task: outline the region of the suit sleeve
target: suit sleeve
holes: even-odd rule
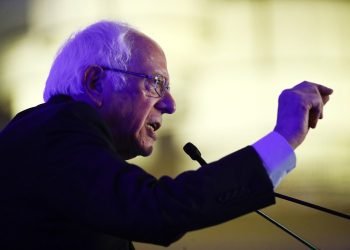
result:
[[[157,179],[137,166],[127,163],[120,159],[114,150],[108,131],[96,114],[91,114],[91,110],[84,106],[59,114],[46,131],[45,169],[43,169],[41,194],[47,199],[48,206],[55,210],[67,219],[99,231],[115,235],[119,237],[135,241],[164,245],[168,245],[182,237],[186,232],[218,224],[274,203],[273,187],[258,155],[252,147],[246,147],[219,160],[202,167],[195,171],[184,172],[175,178],[165,176]]]

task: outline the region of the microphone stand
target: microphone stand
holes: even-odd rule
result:
[[[318,248],[313,245],[300,237],[291,231],[281,224],[271,218],[262,212],[258,210],[255,211],[255,212],[270,222],[284,231],[296,239],[300,242],[309,247],[310,249],[314,250],[318,250]],[[200,166],[206,165],[207,163],[201,156],[201,154],[197,147],[195,146],[191,143],[187,143],[183,148],[187,155],[188,154],[191,158],[191,159],[196,161],[199,162]],[[280,198],[283,196],[281,194]]]
[[[316,250],[318,249],[310,243],[300,237],[291,231],[281,224],[274,220],[270,217],[265,214],[259,210],[256,210],[255,212],[264,218],[269,221],[273,224],[281,229],[293,237],[307,246],[311,249]]]
[[[326,208],[321,206],[304,201],[288,196],[282,194],[276,193],[275,192],[275,196],[281,199],[282,199],[295,203],[309,207],[320,211],[324,212],[340,217],[350,220],[350,215],[345,214],[337,211]]]

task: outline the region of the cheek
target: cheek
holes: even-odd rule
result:
[[[106,110],[108,114],[107,115],[109,122],[113,127],[114,136],[125,143],[130,144],[134,144],[136,139],[138,144],[142,142],[147,134],[146,124],[149,116],[152,112],[154,104],[154,100],[147,97],[141,91],[133,93],[128,93],[124,95],[114,99],[110,106]]]
[[[138,112],[134,113],[135,114],[131,117],[130,117],[129,121],[131,121],[131,123],[127,124],[136,136],[137,135],[141,133],[144,133],[147,119],[148,115],[149,114],[141,111],[143,110],[138,110]]]
[[[103,115],[105,119],[110,127],[116,139],[124,141],[129,137],[131,133],[136,130],[137,123],[135,119],[135,109],[132,104],[132,102],[128,102],[124,98],[125,102],[119,101],[115,101],[113,102],[103,110]]]
[[[131,128],[134,133],[134,135],[138,137],[141,136],[145,135],[146,132],[147,134],[147,123],[152,112],[152,103],[144,102],[144,103],[137,106],[136,106],[134,111],[130,118],[131,124],[129,124],[130,130]]]

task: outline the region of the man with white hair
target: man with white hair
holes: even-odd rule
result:
[[[255,143],[194,171],[187,171],[174,178],[165,176],[157,179],[139,167],[124,161],[133,157],[150,155],[162,124],[162,115],[175,113],[175,102],[169,88],[169,77],[164,53],[158,44],[146,35],[122,23],[109,21],[101,21],[90,26],[71,37],[60,50],[52,66],[44,92],[45,103],[19,113],[0,133],[1,170],[0,185],[1,204],[0,209],[1,232],[0,249],[133,249],[132,241],[144,242],[167,246],[180,238],[187,232],[218,224],[274,203],[273,189],[295,165],[294,149],[302,143],[309,129],[315,127],[332,90],[319,84],[304,82],[280,94],[277,122],[273,131]]]

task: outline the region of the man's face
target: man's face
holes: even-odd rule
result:
[[[157,138],[156,134],[162,123],[162,114],[166,113],[170,114],[175,111],[175,102],[168,90],[163,97],[150,96],[149,88],[151,88],[152,80],[125,74],[127,85],[124,89],[115,91],[112,82],[105,82],[104,87],[108,91],[103,91],[103,103],[100,111],[110,127],[112,131],[117,149],[121,156],[125,159],[129,159],[138,155],[147,156],[152,153],[153,145]],[[165,56],[160,47],[148,38],[140,34],[133,34],[135,48],[131,62],[127,70],[139,73],[150,75],[159,74],[169,79]],[[108,74],[121,74],[116,72],[108,71]]]

